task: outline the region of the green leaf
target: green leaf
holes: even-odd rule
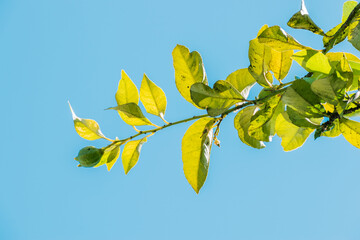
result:
[[[291,36],[286,33],[283,29],[278,26],[272,26],[272,27],[265,29],[258,37],[258,39],[260,43],[264,43],[274,49],[278,51],[295,50],[310,49],[312,49],[301,44],[297,41]]]
[[[234,119],[234,126],[237,131],[238,131],[238,135],[241,141],[249,146],[253,147],[254,148],[261,149],[265,147],[264,143],[254,138],[249,135],[248,130],[250,125],[251,119],[255,113],[256,109],[257,111],[257,106],[250,106],[245,108],[238,112],[238,113]]]
[[[289,119],[293,124],[299,127],[310,128],[315,129],[319,127],[323,119],[324,118],[308,118],[300,114],[296,111],[291,108],[287,108],[286,112],[287,112]]]
[[[333,105],[337,105],[344,98],[346,82],[336,77],[336,75],[329,75],[327,77],[315,80],[311,85],[311,90],[320,97],[327,102],[331,103]]]
[[[288,87],[283,95],[282,99],[284,103],[306,117],[310,117],[319,118],[324,116],[323,111],[324,113],[324,108],[320,103],[321,101],[319,97],[312,91],[309,83],[302,79],[298,79],[289,87]]]
[[[213,132],[212,127],[216,121],[215,119],[206,117],[199,120],[194,123],[189,127],[184,136],[182,140],[182,154],[183,168],[186,179],[195,191],[197,194],[199,191],[203,185],[206,179],[208,171],[210,158],[210,153],[213,140]]]
[[[75,129],[79,136],[87,140],[94,140],[102,138],[107,139],[102,133],[98,124],[95,120],[89,119],[84,119],[77,117],[70,104],[70,102],[68,102],[71,111]]]
[[[273,73],[276,79],[278,79],[281,83],[281,80],[285,78],[288,73],[290,69],[292,64],[292,60],[291,58],[293,55],[294,51],[292,50],[286,51],[282,51],[282,52],[272,49],[271,48],[270,54],[271,52],[271,57],[269,63],[269,67],[270,69]]]
[[[207,79],[204,66],[200,55],[198,52],[194,51],[190,53],[189,49],[184,46],[178,45],[174,49],[172,53],[173,59],[173,63],[175,70],[175,78],[176,86],[181,95],[188,101],[196,106],[191,99],[190,92],[190,88],[193,84],[198,83],[202,83],[207,84]]]
[[[252,118],[248,130],[248,134],[252,137],[256,139],[261,141],[270,142],[275,134],[275,124],[278,114],[284,111],[284,105],[281,101],[281,93],[270,98],[263,104],[259,108],[259,109]]]
[[[356,49],[360,51],[360,14],[359,12],[355,18],[354,18],[350,24],[349,29],[348,40]]]
[[[227,77],[225,81],[229,82],[230,84],[238,90],[244,99],[248,97],[250,90],[254,85],[256,81],[249,71],[247,67],[243,69],[239,69],[232,73]]]
[[[118,111],[120,116],[123,120],[126,123],[132,126],[151,125],[155,125],[149,121],[143,114],[140,108],[137,104],[133,103],[126,103],[128,104],[118,105],[117,107],[107,108],[109,109],[116,110]]]
[[[144,74],[140,89],[140,99],[148,113],[158,116],[162,118],[164,116],[166,108],[167,102],[165,94],[162,89],[155,84]]]
[[[142,146],[147,140],[147,138],[145,137],[139,140],[130,141],[125,145],[121,156],[124,169],[126,175],[136,164],[137,164]]]
[[[340,128],[341,132],[347,141],[357,148],[360,148],[360,123],[355,121],[344,118],[341,118],[340,121]]]
[[[120,105],[128,103],[133,103],[138,104],[139,100],[139,96],[137,87],[136,86],[128,76],[125,72],[126,71],[122,70],[121,78],[118,85],[118,89],[115,95],[115,98],[118,105]]]
[[[276,121],[276,123],[275,130],[278,136],[282,139],[281,144],[285,152],[286,151],[291,151],[296,149],[300,147],[304,144],[306,140],[314,129],[299,127],[291,123],[291,121],[288,116],[286,112],[285,112],[281,114],[280,113]]]
[[[299,63],[303,68],[309,72],[318,72],[326,74],[328,74],[331,72],[332,68],[330,64],[328,59],[322,52],[314,50],[304,50],[296,53],[292,56],[292,59]]]
[[[295,29],[303,29],[308,30],[316,34],[324,35],[324,34],[323,30],[316,25],[310,17],[305,5],[304,0],[302,0],[301,10],[293,15],[289,21],[288,21],[287,25]]]
[[[206,85],[202,83],[196,83],[192,85],[190,91],[192,100],[197,106],[201,108],[212,109],[209,113],[212,117],[220,114],[230,107],[236,103],[244,100],[243,96],[241,95],[239,91],[235,88],[228,82],[223,80],[219,80],[214,84],[213,89]]]
[[[343,4],[343,8],[342,23],[344,23],[346,21],[350,14],[356,6],[359,3],[356,1],[347,1]]]

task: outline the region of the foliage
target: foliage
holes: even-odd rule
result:
[[[176,86],[181,95],[195,107],[205,110],[205,114],[170,123],[165,120],[166,96],[162,89],[144,75],[139,91],[128,75],[123,70],[115,97],[118,106],[108,108],[117,111],[125,123],[134,127],[136,134],[127,138],[111,140],[103,135],[96,121],[77,117],[70,106],[76,131],[82,137],[88,140],[105,139],[111,142],[108,146],[99,149],[92,147],[83,148],[76,159],[85,167],[97,167],[105,164],[109,171],[120,155],[120,148],[124,145],[121,156],[126,175],[137,164],[142,146],[150,136],[163,129],[185,122],[196,120],[187,130],[182,140],[182,158],[185,177],[198,194],[206,179],[209,166],[211,148],[213,143],[220,147],[218,137],[221,121],[231,113],[237,112],[234,121],[234,126],[241,141],[251,147],[260,149],[276,135],[281,138],[281,144],[285,152],[300,148],[313,132],[314,138],[344,136],[346,140],[356,147],[360,149],[360,123],[349,119],[360,112],[360,93],[359,89],[360,71],[360,59],[349,53],[329,53],[334,46],[346,39],[358,50],[360,50],[360,4],[355,1],[344,2],[342,22],[326,33],[314,23],[302,1],[301,9],[291,17],[288,23],[291,28],[308,30],[323,37],[324,49],[318,50],[303,45],[278,26],[263,26],[255,39],[251,40],[249,46],[249,67],[232,72],[225,80],[219,80],[210,88],[201,56],[197,51],[190,52],[185,46],[177,45],[172,52]],[[303,77],[286,77],[294,60],[309,73]],[[163,126],[154,125],[144,114],[139,104],[139,99],[147,113],[160,117],[164,122]],[[263,88],[255,99],[248,99],[249,91],[256,83]],[[149,126],[151,129],[140,131],[134,126]]]

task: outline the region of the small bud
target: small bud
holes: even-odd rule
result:
[[[99,149],[92,146],[88,146],[83,148],[79,151],[78,156],[74,159],[80,163],[78,166],[81,167],[92,167],[99,163],[103,154],[104,154],[104,150],[103,149]]]

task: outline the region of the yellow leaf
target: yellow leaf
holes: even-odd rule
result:
[[[280,114],[279,115],[276,121],[275,130],[278,136],[282,139],[281,144],[285,152],[286,151],[291,151],[296,149],[300,147],[304,144],[306,140],[314,129],[299,127],[291,123],[291,121],[288,116],[286,112]]]
[[[215,121],[213,118],[206,117],[199,120],[194,123],[189,127],[184,136],[182,140],[182,154],[183,168],[185,176],[189,183],[195,191],[197,194],[205,182],[207,176],[209,165],[210,158],[210,154],[213,138],[213,132],[212,128]]]
[[[318,72],[326,74],[328,74],[331,72],[332,68],[327,57],[322,52],[314,50],[303,50],[296,53],[292,56],[292,60],[293,59],[297,62],[306,70],[310,72]]]
[[[107,139],[102,133],[98,124],[95,120],[89,119],[83,119],[78,117],[74,112],[69,101],[69,105],[74,123],[75,129],[79,136],[87,140],[94,140],[102,138]]]
[[[340,128],[341,132],[347,141],[357,148],[360,148],[360,123],[355,121],[344,118],[341,118],[340,121]]]
[[[196,106],[191,99],[190,92],[190,88],[193,84],[198,82],[202,83],[207,84],[207,79],[201,56],[198,52],[194,51],[190,53],[189,49],[181,45],[177,45],[174,49],[172,53],[173,59],[173,63],[175,70],[175,80],[176,86],[181,95],[189,102]]]
[[[144,75],[140,89],[140,99],[148,113],[161,117],[163,117],[165,113],[167,102],[165,94],[162,89],[155,84],[144,74]]]
[[[256,81],[254,77],[249,72],[248,68],[243,68],[245,69],[240,69],[236,71],[235,71],[228,76],[225,81],[229,82],[230,84],[240,92],[244,99],[248,97],[250,90],[254,85]]]
[[[147,138],[145,137],[139,140],[129,141],[124,147],[122,155],[122,161],[125,173],[126,174],[137,164],[142,146],[147,140]]]
[[[133,103],[138,104],[139,100],[139,96],[138,91],[136,86],[128,76],[125,72],[126,71],[122,70],[121,78],[118,85],[118,89],[116,93],[115,98],[117,102],[118,105],[120,105],[133,102]]]

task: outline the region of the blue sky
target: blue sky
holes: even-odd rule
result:
[[[175,88],[171,52],[177,43],[201,53],[210,83],[223,79],[231,72],[248,66],[247,52],[249,40],[253,39],[262,25],[279,25],[304,44],[321,49],[321,38],[301,30],[290,30],[285,23],[300,7],[299,0],[218,1],[206,0],[160,1],[96,1],[86,0],[39,1],[1,0],[0,5],[0,77],[3,87],[0,97],[3,116],[0,120],[2,126],[0,181],[0,239],[14,240],[107,239],[206,239],[288,240],[337,239],[354,240],[360,238],[360,162],[357,156],[358,150],[340,137],[335,139],[321,138],[315,141],[310,137],[303,147],[293,152],[284,153],[277,137],[264,150],[255,150],[241,143],[233,127],[233,115],[224,120],[220,134],[221,148],[213,147],[208,178],[199,195],[195,194],[183,175],[181,157],[181,139],[189,124],[170,128],[151,137],[143,147],[138,165],[125,177],[120,160],[109,173],[105,167],[94,169],[77,168],[74,159],[79,149],[87,145],[104,146],[106,141],[89,142],[76,135],[66,100],[70,100],[79,117],[97,119],[104,134],[110,137],[127,137],[135,132],[123,122],[115,112],[103,110],[116,104],[114,97],[121,71],[123,68],[139,88],[143,72],[166,92],[168,101],[167,120],[174,121],[202,113],[184,100]],[[307,8],[315,22],[326,31],[340,22],[343,0],[307,0]],[[343,43],[334,49],[351,52],[359,55],[349,43]],[[294,63],[290,76],[301,76],[305,73]]]

